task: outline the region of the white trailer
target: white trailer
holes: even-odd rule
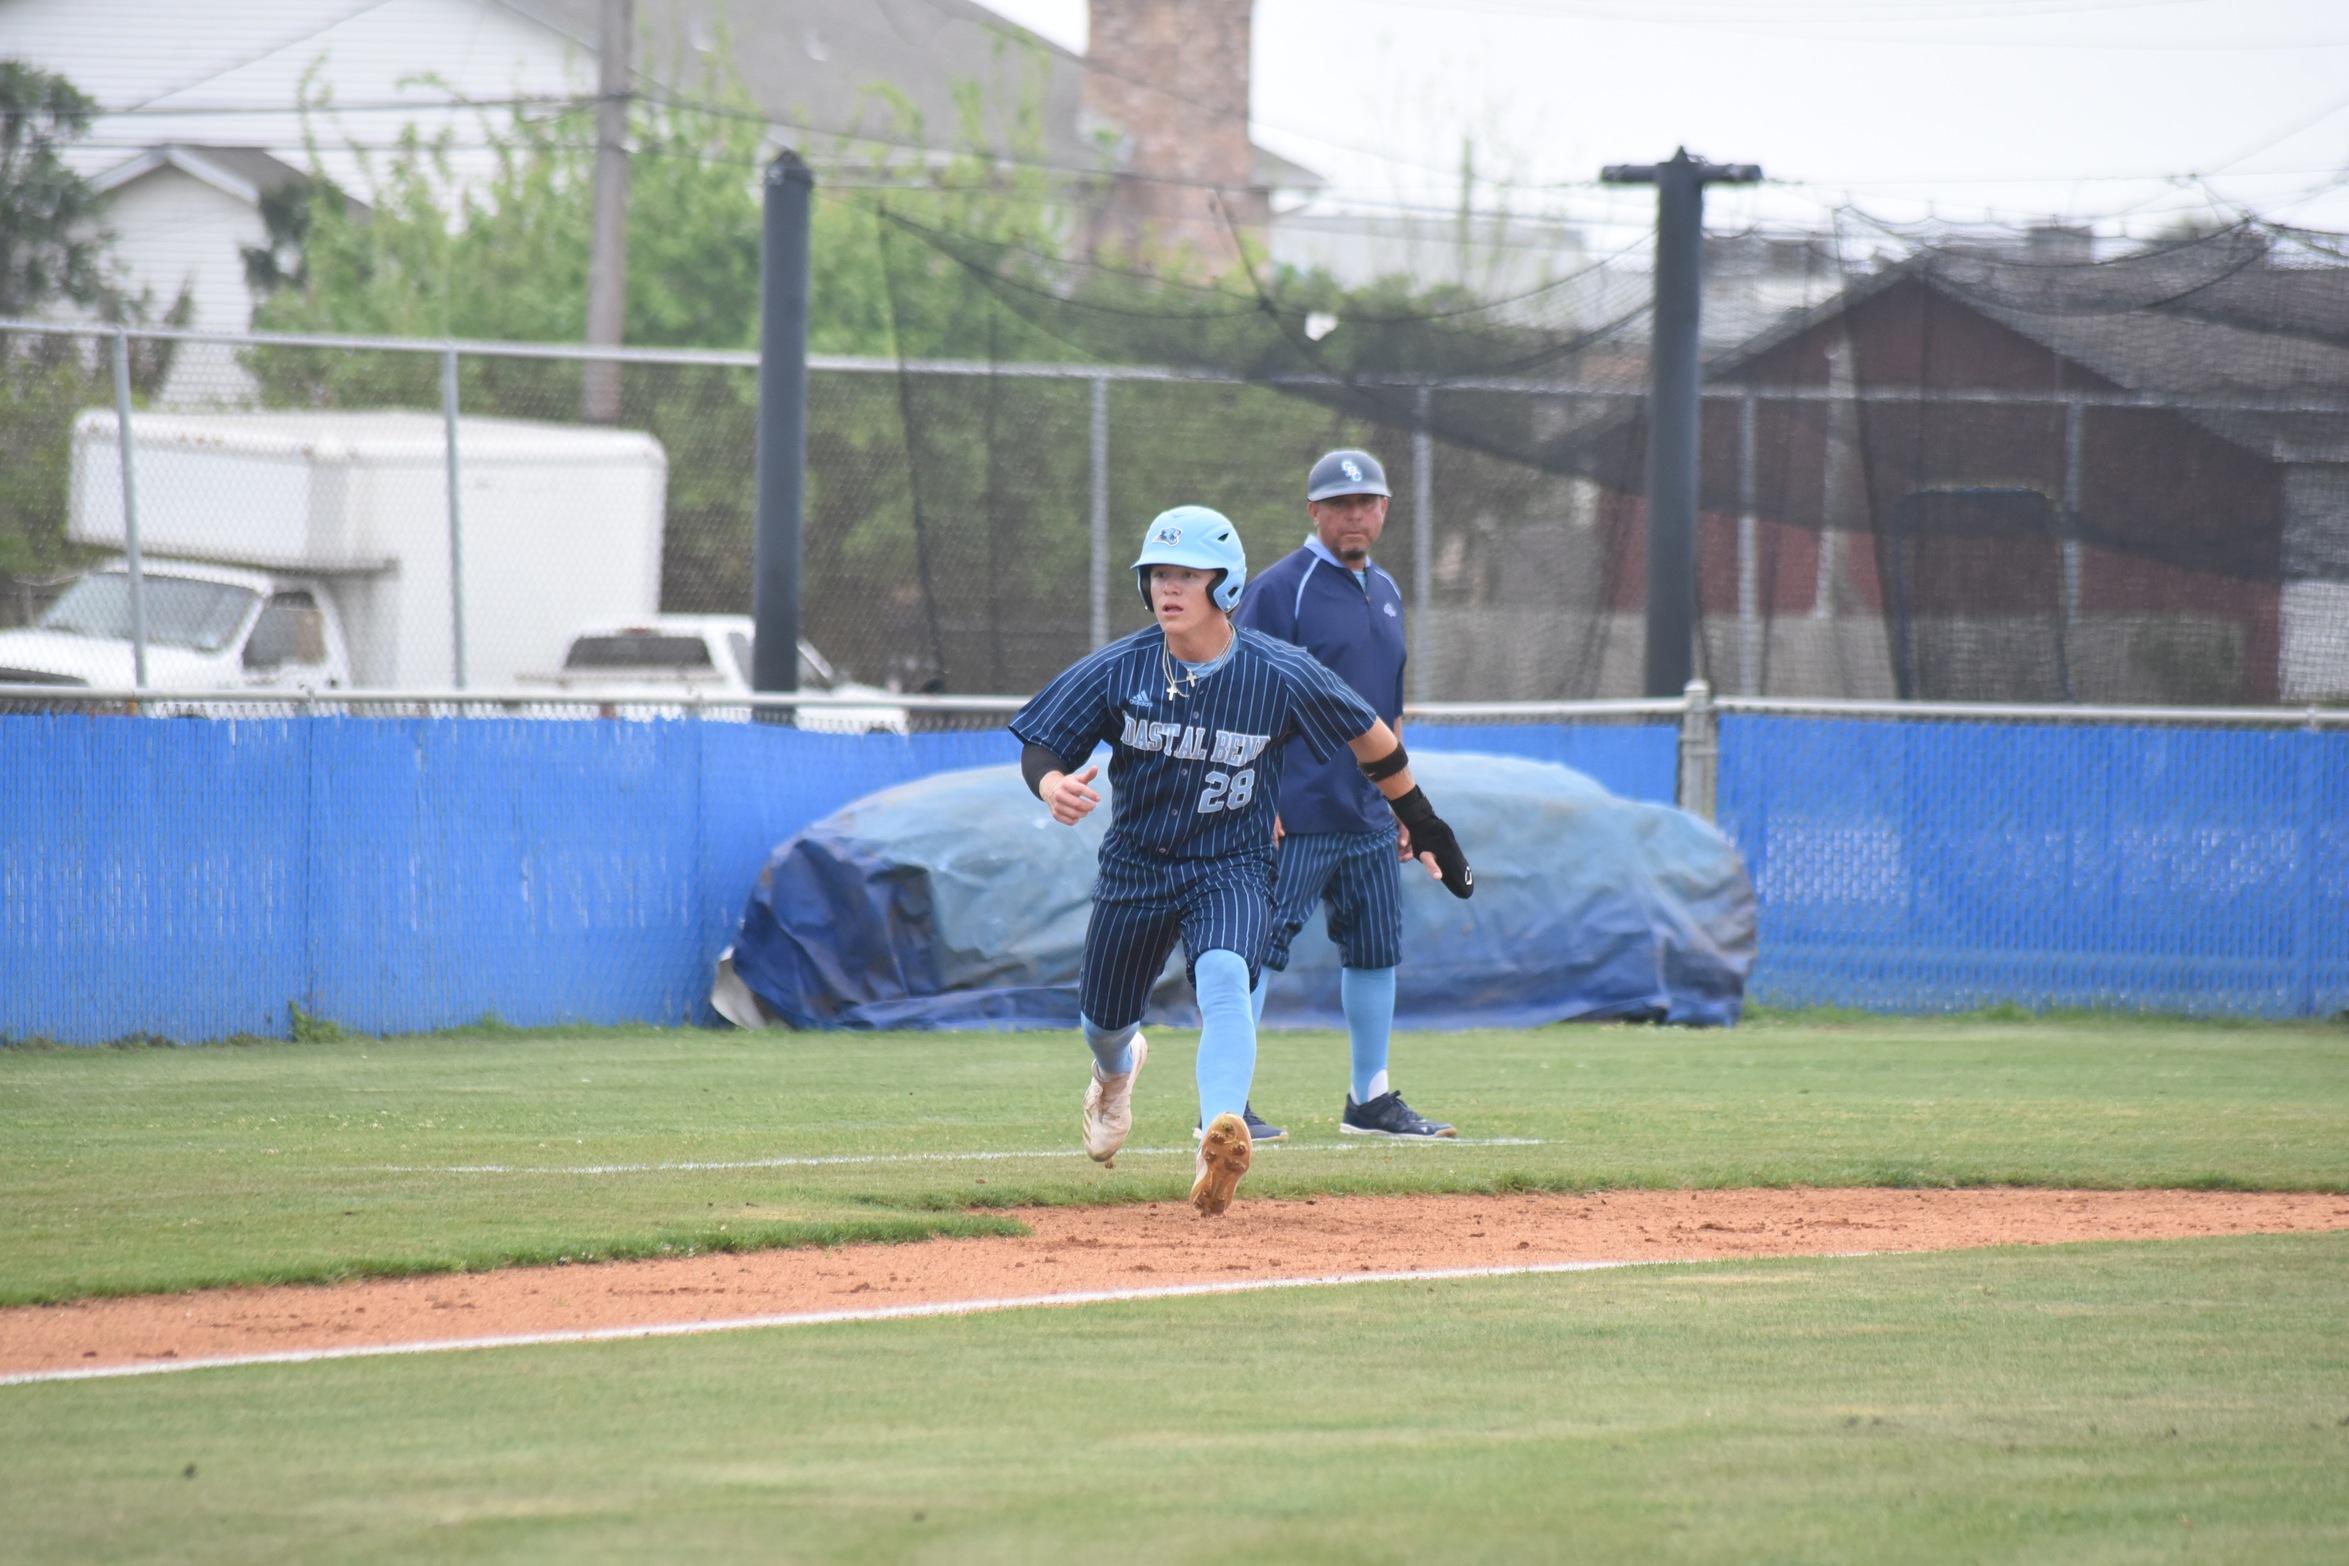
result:
[[[448,689],[458,682],[455,600],[462,591],[464,684],[475,689],[512,689],[521,673],[552,666],[581,622],[649,616],[658,610],[667,459],[659,443],[642,432],[487,418],[458,421],[455,504],[452,508],[447,422],[437,411],[145,413],[133,415],[133,482],[143,574],[168,577],[177,561],[242,568],[332,601],[327,632],[347,638],[350,684],[361,688]],[[73,429],[69,538],[81,544],[127,549],[122,465],[113,411],[88,411]],[[249,657],[223,685],[256,683]],[[23,656],[0,656],[0,664],[25,665]]]

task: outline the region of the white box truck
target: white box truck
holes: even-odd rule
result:
[[[149,688],[222,691],[268,686],[446,691],[457,683],[446,421],[437,411],[142,413],[131,421]],[[469,417],[459,422],[457,526],[467,687],[503,691],[559,660],[581,622],[649,616],[658,610],[667,459],[657,440],[636,431]],[[128,559],[114,559],[74,582],[33,627],[0,633],[0,682],[127,688],[134,682]],[[75,421],[67,536],[78,544],[126,548],[122,471],[114,412],[92,409]]]

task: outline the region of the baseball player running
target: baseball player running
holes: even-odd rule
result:
[[[1401,939],[1399,864],[1418,845],[1359,770],[1291,743],[1283,758],[1275,916],[1253,996],[1253,1015],[1261,1020],[1270,973],[1286,969],[1292,941],[1318,904],[1327,906],[1326,923],[1341,958],[1341,998],[1350,1041],[1351,1081],[1340,1122],[1341,1133],[1413,1140],[1453,1137],[1454,1127],[1417,1114],[1390,1085],[1388,1063]],[[1391,495],[1382,466],[1365,451],[1344,448],[1322,456],[1309,471],[1305,497],[1313,530],[1301,546],[1248,584],[1234,623],[1303,648],[1344,679],[1399,735],[1406,650],[1401,589],[1369,556],[1383,528]]]
[[[1152,984],[1179,937],[1203,1020],[1195,1072],[1202,1127],[1190,1201],[1206,1217],[1225,1212],[1253,1157],[1243,1115],[1255,1062],[1255,1017],[1250,998],[1272,916],[1273,828],[1284,748],[1293,740],[1318,762],[1346,749],[1407,830],[1424,866],[1458,896],[1470,896],[1474,876],[1455,838],[1413,781],[1402,745],[1369,704],[1302,649],[1235,626],[1229,617],[1247,583],[1244,548],[1232,523],[1207,507],[1179,506],[1152,520],[1134,567],[1138,588],[1156,623],[1097,650],[1055,678],[1012,719],[1028,784],[1060,823],[1074,825],[1099,803],[1093,747],[1111,745],[1112,822],[1102,846],[1079,983],[1083,1030],[1095,1058],[1081,1116],[1089,1156],[1107,1165],[1131,1132],[1133,1085],[1148,1055],[1139,1027]]]

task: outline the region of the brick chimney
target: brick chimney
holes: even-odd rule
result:
[[[1185,247],[1192,253],[1188,270],[1216,272],[1236,259],[1224,213],[1259,243],[1269,211],[1267,193],[1253,182],[1253,150],[1248,131],[1253,0],[1089,0],[1089,41],[1083,100],[1085,127],[1109,137],[1119,175],[1085,225],[1089,253],[1115,245],[1164,267]]]

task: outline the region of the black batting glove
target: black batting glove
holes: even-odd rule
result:
[[[1421,788],[1415,786],[1407,794],[1390,802],[1394,814],[1409,833],[1414,854],[1432,854],[1443,885],[1457,898],[1466,899],[1473,895],[1474,874],[1451,828],[1437,816]]]

